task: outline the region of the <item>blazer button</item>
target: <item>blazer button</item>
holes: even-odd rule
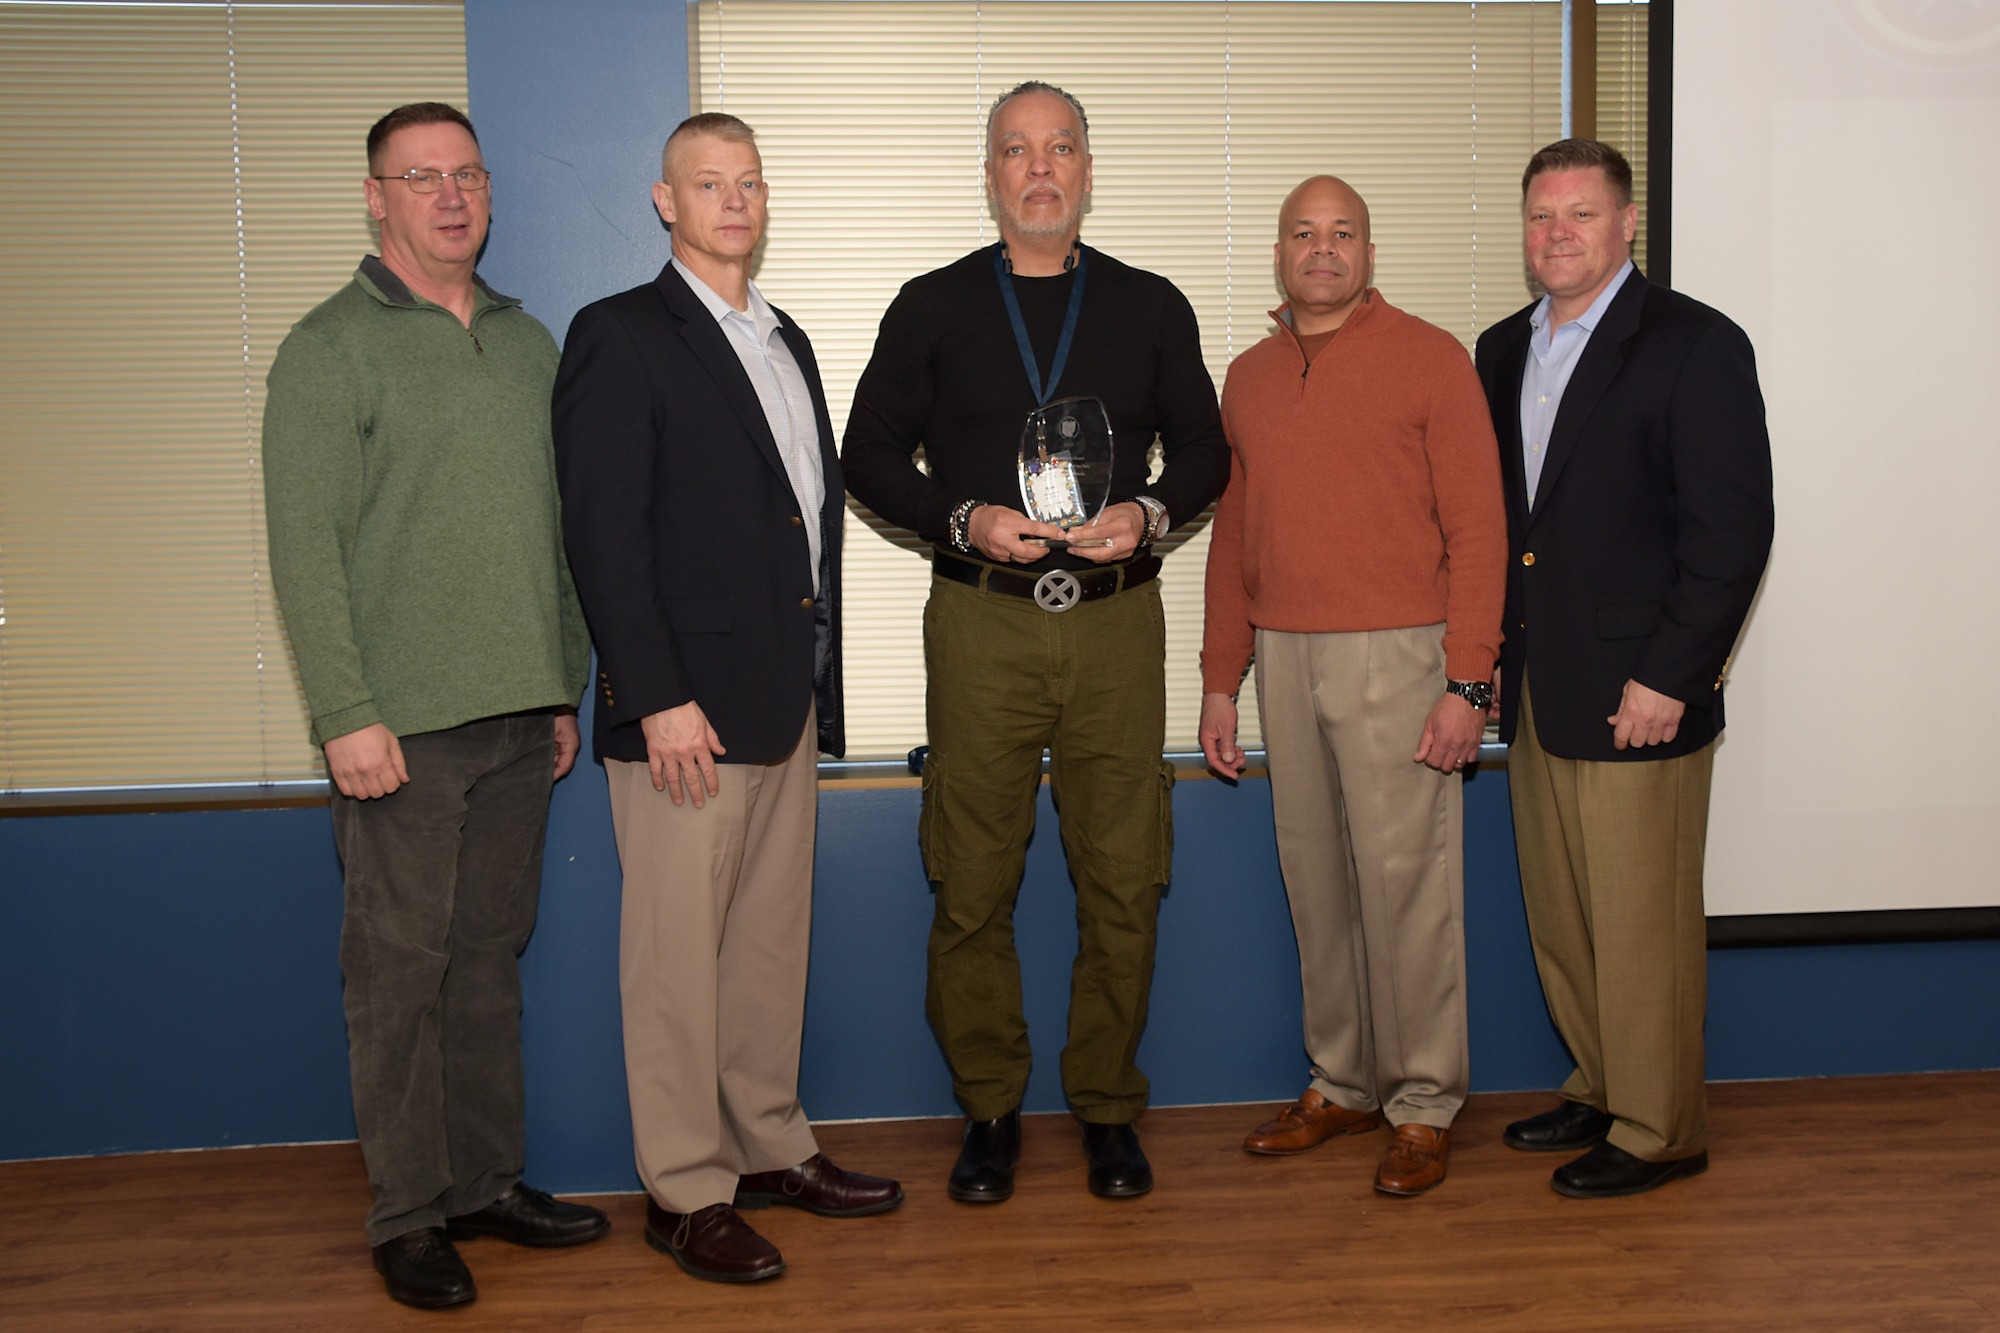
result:
[[[798,527],[803,527],[803,520],[801,516],[793,515],[790,520],[793,526]]]
[[[1533,566],[1536,562],[1536,558],[1534,553],[1530,551],[1522,553],[1521,560],[1522,565],[1527,566]]]
[[[813,598],[802,598],[800,604],[801,609],[811,609],[815,604]]]

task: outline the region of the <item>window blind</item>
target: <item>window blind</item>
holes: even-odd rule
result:
[[[258,443],[266,368],[290,325],[342,283],[375,243],[361,197],[366,129],[401,102],[466,99],[463,14],[460,4],[18,4],[0,6],[0,307],[0,704],[0,789],[298,780],[322,773],[266,569]]]
[[[1279,203],[1298,180],[1322,171],[1345,177],[1371,204],[1379,286],[1389,300],[1472,343],[1481,329],[1530,300],[1519,243],[1519,175],[1532,151],[1561,136],[1561,4],[1231,0],[699,0],[690,27],[694,107],[738,114],[758,131],[773,209],[756,281],[813,337],[838,433],[885,308],[903,282],[997,238],[981,185],[985,112],[995,96],[1026,78],[1048,80],[1078,95],[1089,113],[1096,180],[1082,235],[1094,246],[1172,279],[1194,304],[1218,389],[1230,360],[1273,329],[1268,313],[1283,300],[1270,265]],[[921,613],[930,574],[917,545],[850,503],[844,579],[849,749],[858,756],[899,754],[924,739]],[[1196,733],[1206,529],[1177,514],[1183,547],[1168,555],[1162,582],[1168,617],[1169,746],[1192,747]],[[1599,125],[1643,138],[1645,5],[1601,7],[1600,76],[1616,101]],[[1245,685],[1245,743],[1258,741],[1250,688]]]

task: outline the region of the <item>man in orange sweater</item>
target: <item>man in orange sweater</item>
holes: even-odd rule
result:
[[[1390,305],[1368,284],[1374,262],[1367,207],[1355,191],[1331,176],[1301,183],[1282,206],[1274,263],[1288,303],[1273,315],[1278,330],[1233,362],[1221,401],[1233,471],[1215,518],[1207,572],[1200,741],[1210,766],[1233,777],[1243,770],[1235,697],[1254,652],[1280,859],[1301,953],[1305,1037],[1312,1082],[1295,1103],[1248,1134],[1245,1149],[1286,1155],[1390,1121],[1395,1134],[1375,1174],[1375,1189],[1392,1195],[1418,1195],[1445,1178],[1450,1126],[1468,1091],[1463,932],[1462,769],[1475,762],[1490,703],[1504,593],[1506,534],[1497,449],[1480,385],[1465,349],[1449,334]]]

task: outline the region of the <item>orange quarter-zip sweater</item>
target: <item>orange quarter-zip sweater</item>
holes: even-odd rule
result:
[[[1256,628],[1299,633],[1368,631],[1443,623],[1447,678],[1487,682],[1493,675],[1501,638],[1507,540],[1497,445],[1482,389],[1464,347],[1448,333],[1389,304],[1373,288],[1309,365],[1285,308],[1272,314],[1279,330],[1236,358],[1227,375],[1221,409],[1232,457],[1230,479],[1215,514],[1207,567],[1202,669],[1204,691],[1236,694],[1250,661]]]

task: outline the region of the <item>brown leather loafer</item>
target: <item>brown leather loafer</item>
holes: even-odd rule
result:
[[[714,1204],[687,1215],[666,1211],[649,1198],[645,1237],[651,1247],[670,1256],[691,1276],[715,1282],[746,1283],[777,1277],[786,1267],[779,1251],[745,1223],[729,1204]]]
[[[753,1173],[740,1177],[733,1205],[740,1209],[761,1209],[776,1204],[798,1207],[824,1217],[858,1217],[891,1211],[902,1203],[905,1195],[897,1181],[845,1171],[834,1164],[821,1152],[788,1170]]]
[[[1315,1089],[1308,1088],[1292,1106],[1283,1109],[1277,1117],[1261,1124],[1246,1137],[1243,1144],[1246,1151],[1262,1155],[1289,1155],[1307,1151],[1333,1136],[1366,1133],[1380,1126],[1383,1119],[1380,1111],[1352,1111],[1328,1101]]]
[[[1410,1123],[1397,1126],[1388,1150],[1376,1173],[1374,1187],[1378,1192],[1399,1196],[1413,1196],[1433,1188],[1445,1179],[1450,1132],[1420,1124]]]

